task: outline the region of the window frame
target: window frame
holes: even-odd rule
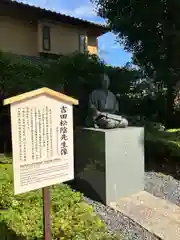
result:
[[[50,26],[46,25],[43,25],[42,28],[42,40],[43,50],[46,51],[50,51],[51,49],[51,41],[50,36],[51,38],[50,30]],[[47,41],[48,41],[48,46],[47,48],[47,44],[44,42]]]
[[[87,36],[84,34],[79,34],[79,52],[81,53],[85,53],[87,50]],[[84,39],[85,40],[82,40],[82,36]],[[83,46],[81,45],[83,42]]]

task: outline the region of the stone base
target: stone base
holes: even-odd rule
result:
[[[110,204],[113,209],[122,213],[131,219],[136,222],[144,228],[155,235],[158,239],[167,240],[180,240],[180,207],[165,200],[156,197],[145,191],[142,191],[131,196],[123,198],[117,201]]]
[[[139,127],[127,127],[129,128],[115,129],[110,129],[106,130],[102,129],[84,128],[78,128],[75,132],[75,174],[76,188],[88,196],[95,200],[100,201],[107,205],[111,202],[123,197],[128,196],[134,193],[144,190],[144,129]]]

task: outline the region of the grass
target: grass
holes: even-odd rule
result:
[[[43,215],[42,211],[43,207],[42,198],[42,191],[40,190],[14,196],[13,191],[12,166],[11,161],[12,159],[1,156],[0,159],[0,232],[1,240],[12,240],[16,239],[37,240],[43,239]],[[59,184],[51,188],[51,220],[53,240],[59,240],[57,239],[66,240],[106,240],[119,239],[118,237],[110,235],[107,231],[105,224],[101,220],[93,211],[92,207],[87,204],[83,201],[83,196],[79,192],[75,192],[68,186],[64,184]]]

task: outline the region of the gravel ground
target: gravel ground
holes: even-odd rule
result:
[[[95,211],[103,220],[107,225],[110,232],[121,232],[124,238],[128,240],[159,240],[159,238],[155,236],[127,217],[120,213],[115,211],[109,207],[105,206],[102,204],[85,197],[84,199],[88,204],[92,205]],[[158,197],[163,199],[167,199],[172,202],[180,206],[180,181],[176,181],[175,179],[170,176],[167,176],[160,173],[149,172],[145,174],[145,190]]]

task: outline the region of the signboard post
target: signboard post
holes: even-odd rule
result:
[[[73,104],[78,106],[78,100],[72,98],[60,93],[47,88],[42,88],[40,89],[29,92],[4,100],[4,105],[10,104],[11,114],[11,127],[12,135],[13,157],[14,192],[15,194],[19,194],[42,188],[43,189],[44,211],[44,240],[50,240],[50,198],[48,186],[68,181],[74,179],[74,163],[73,140]]]
[[[43,216],[44,222],[44,240],[49,240],[51,239],[51,235],[50,220],[50,198],[49,187],[45,187],[44,189],[43,187],[43,212],[44,218]]]

